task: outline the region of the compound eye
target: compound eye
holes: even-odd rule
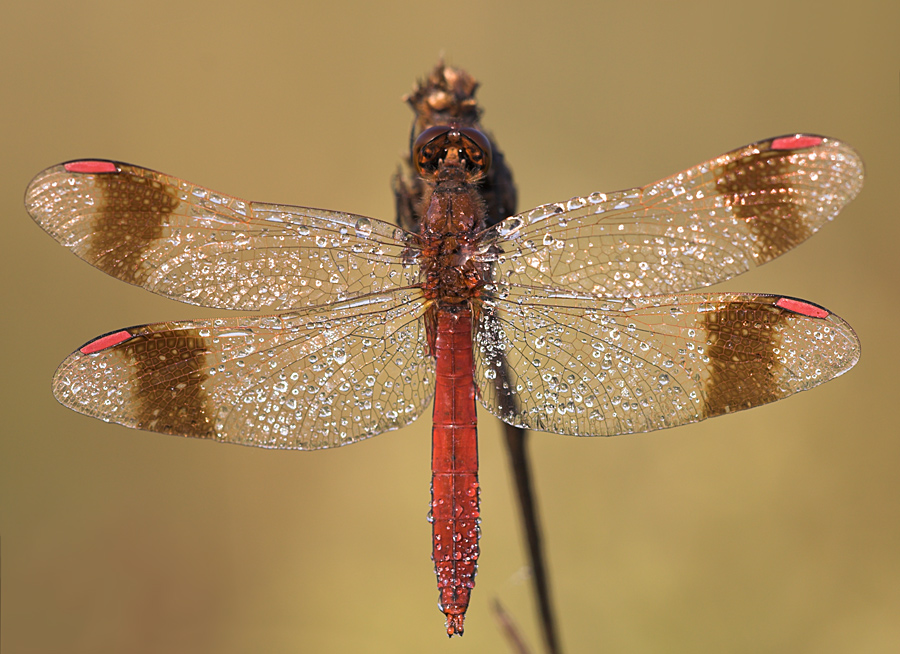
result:
[[[476,168],[485,173],[490,169],[492,158],[492,149],[489,139],[480,131],[474,128],[467,127],[463,127],[458,130],[463,137],[465,153],[467,160]]]
[[[485,173],[491,165],[492,153],[490,142],[484,134],[475,128],[451,126],[434,126],[422,132],[415,141],[413,147],[413,161],[420,174],[427,177],[436,173],[442,161],[446,160],[451,150],[458,160],[464,160],[468,172],[478,175]]]
[[[413,161],[420,174],[427,175],[433,174],[437,168],[441,159],[446,155],[447,145],[447,135],[454,129],[449,126],[434,126],[425,130],[416,138],[413,148]]]

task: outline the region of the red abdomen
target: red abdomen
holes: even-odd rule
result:
[[[479,508],[478,468],[474,371],[472,347],[472,318],[469,308],[455,310],[439,308],[435,343],[436,367],[436,387],[433,420],[432,491],[433,553],[440,597],[440,608],[446,614],[448,635],[462,634],[464,617],[477,568],[479,528],[478,524]]]

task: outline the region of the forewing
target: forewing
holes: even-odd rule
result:
[[[514,293],[502,300],[485,299],[475,343],[476,382],[483,405],[505,422],[530,429],[581,436],[606,436],[667,428],[765,404],[828,381],[848,371],[859,358],[859,342],[850,326],[836,315],[816,305],[782,296],[739,294],[674,295],[618,300],[583,298],[533,300]]]
[[[776,257],[802,242],[838,213],[860,190],[863,178],[863,163],[854,149],[836,140],[806,134],[770,139],[741,148],[645,187],[612,193],[597,193],[563,203],[545,205],[503,221],[485,234],[485,242],[494,242],[499,251],[486,251],[485,257],[494,259],[492,281],[499,284],[593,294],[597,296],[632,297],[688,291],[725,280]]]
[[[419,291],[411,290],[335,304],[325,310],[307,310],[280,315],[166,323],[133,327],[95,339],[65,359],[53,379],[54,394],[62,404],[86,415],[140,429],[271,448],[314,449],[339,446],[409,424],[429,405],[434,391],[434,360],[428,354],[423,315],[426,305]]]
[[[409,254],[406,232],[381,221],[351,214],[309,208],[250,202],[215,192],[168,175],[124,163],[104,161],[77,161],[52,167],[39,174],[27,188],[25,202],[30,215],[52,236],[81,258],[114,277],[171,298],[202,306],[246,310],[270,309],[284,310],[325,304],[360,295],[388,290],[413,284],[416,267],[403,264],[404,251]]]

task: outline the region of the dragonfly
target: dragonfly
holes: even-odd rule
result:
[[[860,192],[864,175],[861,157],[848,145],[827,137],[794,133],[749,144],[649,185],[548,204],[488,224],[480,187],[493,161],[489,137],[474,126],[451,122],[423,129],[414,140],[411,158],[423,187],[417,230],[346,212],[242,200],[139,166],[102,159],[75,160],[47,168],[26,188],[26,209],[40,226],[73,253],[109,275],[170,298],[205,307],[264,312],[260,315],[145,324],[111,331],[88,342],[66,358],[53,377],[53,393],[63,405],[86,415],[138,429],[266,448],[307,450],[339,447],[408,425],[433,404],[431,520],[439,602],[448,635],[462,635],[480,552],[480,530],[476,402],[511,426],[568,435],[609,436],[669,428],[773,402],[842,375],[859,359],[860,344],[850,324],[819,304],[783,295],[696,291],[777,258],[812,235]]]

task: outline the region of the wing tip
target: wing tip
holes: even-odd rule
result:
[[[789,151],[801,151],[819,148],[825,150],[839,150],[847,157],[852,158],[860,169],[862,174],[864,166],[861,156],[857,150],[847,143],[839,139],[822,135],[805,133],[800,132],[771,138],[761,143],[770,150]]]
[[[861,342],[853,327],[845,320],[833,312],[817,304],[804,300],[787,296],[781,296],[772,304],[781,309],[807,318],[826,321],[832,329],[843,337],[843,345],[839,352],[836,360],[841,362],[840,369],[835,373],[834,377],[840,376],[855,366],[861,357]]]
[[[857,197],[863,186],[865,175],[865,164],[859,152],[849,144],[836,138],[813,134],[803,133],[795,133],[769,139],[760,143],[758,147],[763,150],[783,152],[789,154],[793,152],[800,153],[811,150],[818,150],[822,153],[827,153],[835,163],[839,162],[841,183],[846,195],[840,206],[844,206]]]
[[[41,223],[37,215],[39,210],[37,205],[41,195],[46,191],[45,184],[54,181],[54,176],[73,174],[116,174],[122,172],[121,164],[110,160],[98,159],[80,159],[65,162],[48,167],[35,175],[26,187],[24,201],[29,214]]]

